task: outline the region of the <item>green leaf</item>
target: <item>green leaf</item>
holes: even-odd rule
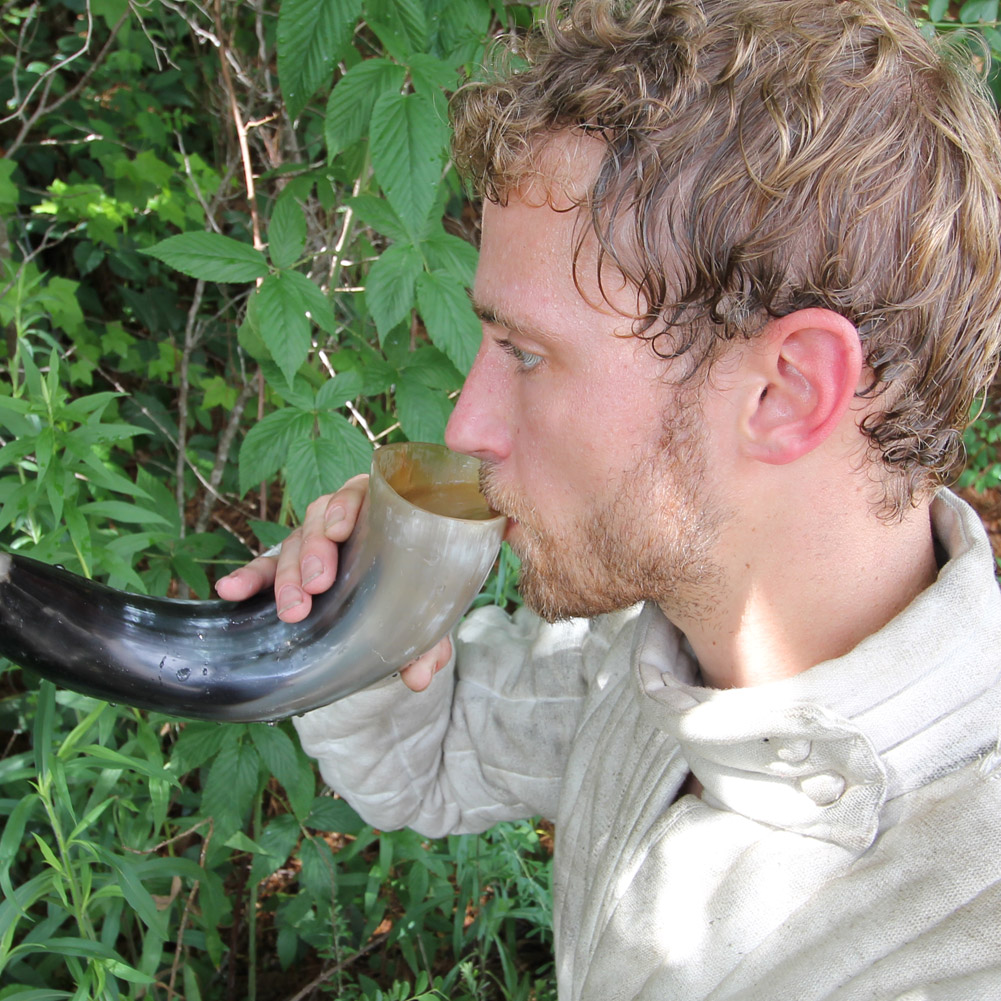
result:
[[[287,272],[268,275],[255,294],[256,317],[260,334],[273,359],[289,383],[307,358],[311,344],[310,323],[298,283]]]
[[[234,283],[248,283],[268,276],[268,266],[263,254],[246,244],[220,234],[209,232],[192,232],[170,237],[141,252],[154,257],[178,271],[189,276],[215,282]]]
[[[436,231],[431,232],[422,243],[422,249],[426,256],[430,270],[444,270],[465,287],[473,286],[478,259],[478,253],[475,247],[467,241],[448,233],[439,225]]]
[[[419,251],[413,245],[398,243],[389,247],[372,265],[369,271],[365,291],[365,300],[381,340],[398,324],[407,318],[414,305],[415,288],[418,277],[423,272],[423,262]]]
[[[264,522],[257,520],[250,520],[250,527],[263,549],[269,549],[282,543],[291,531],[288,525],[277,525],[271,522]]]
[[[365,823],[356,812],[345,800],[328,796],[319,796],[314,799],[313,806],[304,822],[306,826],[325,831],[356,835],[364,829]]]
[[[297,514],[302,517],[308,504],[317,497],[336,489],[352,476],[370,470],[372,446],[362,433],[337,414],[323,413],[317,416],[323,438],[300,440],[290,446],[286,469],[290,500]]]
[[[404,431],[410,440],[444,444],[444,430],[454,406],[445,393],[430,389],[417,380],[402,380],[397,384],[396,399],[397,412]]]
[[[202,794],[202,813],[215,817],[217,824],[217,834],[227,839],[239,826],[239,821],[249,809],[257,790],[260,766],[260,758],[253,746],[240,740],[241,731],[230,730],[227,739],[209,768]]]
[[[409,242],[409,235],[404,225],[397,214],[385,199],[370,195],[362,195],[348,200],[348,204],[356,213],[362,221],[380,233],[395,241]]]
[[[447,128],[431,101],[421,94],[413,93],[405,95],[386,93],[376,101],[371,120],[371,157],[376,176],[389,201],[412,234],[419,234],[435,201],[442,173],[447,139]]]
[[[346,371],[338,374],[321,387],[316,396],[316,405],[317,409],[327,410],[336,409],[361,395],[363,391],[363,379],[359,373],[352,371]]]
[[[172,750],[169,768],[175,774],[184,774],[199,768],[207,761],[216,755],[226,741],[227,729],[214,723],[191,721],[182,728]]]
[[[12,160],[3,157],[0,161],[0,215],[9,215],[15,212],[19,199],[19,189],[11,178],[18,165]]]
[[[425,344],[410,352],[398,373],[398,377],[411,381],[416,381],[430,389],[441,391],[446,394],[460,388],[463,382],[463,377],[447,357],[439,350],[431,345]]]
[[[254,485],[276,473],[285,463],[294,442],[309,438],[312,434],[314,418],[312,414],[292,407],[285,407],[266,416],[249,430],[241,446],[239,456],[239,472],[240,492],[244,493]]]
[[[459,74],[452,64],[425,53],[415,53],[409,61],[409,65],[415,89],[433,99],[437,93],[455,90],[459,81]]]
[[[95,759],[115,769],[122,769],[134,771],[156,780],[166,781],[175,786],[179,786],[177,780],[160,764],[143,759],[132,757],[114,749],[96,744],[79,747],[79,754]]]
[[[405,68],[384,58],[378,57],[362,61],[347,71],[334,87],[328,100],[324,124],[324,135],[327,148],[328,162],[333,160],[336,155],[363,137],[367,132],[373,108],[378,98],[384,93],[401,92],[406,74]]]
[[[402,62],[406,62],[412,54],[427,48],[427,21],[422,7],[418,0],[369,0],[366,4],[366,21],[391,55]]]
[[[265,826],[258,840],[260,853],[252,863],[250,879],[255,884],[273,872],[287,860],[295,849],[300,835],[299,823],[294,816],[286,813],[276,817]]]
[[[979,22],[995,22],[998,16],[999,0],[968,0],[960,7],[959,18],[962,23],[967,24]]]
[[[296,119],[316,90],[330,78],[341,50],[349,41],[361,11],[361,0],[283,0],[280,6],[277,31],[278,71],[280,85],[291,119]]]
[[[79,506],[77,510],[82,514],[130,524],[147,524],[151,523],[168,525],[169,521],[158,513],[126,502],[106,500],[90,502]]]
[[[313,322],[326,332],[335,336],[340,332],[333,309],[322,289],[305,275],[299,272],[290,271],[283,273],[282,277],[299,295],[305,308]]]
[[[278,369],[273,362],[265,361],[261,366],[268,387],[282,400],[291,407],[312,412],[315,408],[316,392],[310,380],[303,373],[298,373],[290,382],[286,382]]]
[[[166,913],[158,911],[152,896],[143,885],[139,873],[140,864],[124,856],[119,856],[107,851],[98,849],[105,862],[117,872],[119,886],[125,899],[134,913],[161,939],[166,938],[168,933]]]
[[[334,875],[336,865],[328,844],[318,838],[307,838],[301,845],[299,855],[301,866],[300,878],[305,890],[316,899],[330,902],[333,893]]]
[[[302,254],[304,249],[307,235],[307,227],[305,215],[301,206],[293,196],[291,189],[287,188],[276,201],[268,227],[268,248],[270,259],[276,268],[282,269],[291,267]]]
[[[309,809],[315,792],[315,778],[311,764],[307,758],[298,752],[291,738],[279,726],[270,727],[262,724],[250,727],[251,738],[265,766],[286,790],[295,816],[305,816]]]
[[[419,275],[417,282],[417,297],[419,309],[432,342],[446,354],[462,374],[468,373],[476,354],[481,336],[481,324],[474,311],[464,286],[447,272],[439,270]]]

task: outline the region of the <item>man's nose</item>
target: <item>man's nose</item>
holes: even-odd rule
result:
[[[499,351],[493,350],[490,338],[484,337],[479,351],[468,375],[447,426],[445,434],[446,445],[452,450],[490,461],[498,461],[506,458],[510,450],[510,437],[506,419],[506,377],[502,359],[498,358]]]

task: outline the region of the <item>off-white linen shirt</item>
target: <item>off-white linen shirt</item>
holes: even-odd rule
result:
[[[945,490],[932,505],[935,533],[948,558],[935,583],[890,623],[846,655],[786,680],[745,689],[713,690],[700,686],[697,667],[681,634],[651,605],[596,619],[547,625],[525,610],[512,619],[490,607],[471,614],[456,635],[457,665],[439,674],[426,693],[414,694],[394,678],[295,721],[305,750],[318,759],[323,777],[371,823],[385,830],[408,825],[429,836],[481,830],[497,821],[541,814],[555,821],[554,930],[560,1001],[697,1001],[888,1001],[1001,1000],[1001,606],[989,543],[973,510]],[[690,768],[705,788],[701,798],[677,795]]]

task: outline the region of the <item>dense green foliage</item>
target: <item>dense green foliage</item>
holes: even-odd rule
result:
[[[475,214],[447,161],[446,95],[481,64],[486,38],[531,24],[532,7],[495,0],[69,0],[46,2],[0,3],[0,327],[0,545],[130,589],[206,597],[215,574],[280,539],[311,498],[367,467],[374,444],[401,439],[439,440],[479,335],[465,291],[473,276]],[[62,692],[10,666],[0,676],[0,999],[222,998],[552,998],[548,834],[531,823],[500,825],[487,835],[426,842],[411,832],[376,833],[320,784],[289,726],[188,724]],[[936,2],[915,8],[930,32],[975,27],[991,49],[1001,49],[997,2]],[[1001,482],[993,418],[979,421],[969,439],[984,486]],[[505,556],[484,600],[510,601],[513,567]]]
[[[130,589],[208,596],[217,565],[234,566],[281,537],[313,496],[368,468],[374,443],[408,438],[440,441],[453,396],[476,350],[479,328],[466,296],[477,256],[468,238],[474,214],[447,163],[446,93],[480,62],[487,35],[531,23],[531,11],[477,0],[289,0],[268,4],[83,1],[3,6],[4,154],[0,167],[1,232],[0,544]],[[12,668],[3,675],[0,775],[0,997],[307,997],[523,997],[548,991],[548,854],[532,824],[508,825],[486,836],[426,843],[409,831],[379,835],[323,789],[289,726],[186,724],[60,692]],[[491,587],[502,601],[511,593],[507,563]],[[525,959],[525,937],[539,947]]]

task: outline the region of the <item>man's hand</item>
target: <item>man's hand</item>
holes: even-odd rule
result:
[[[367,490],[368,476],[363,474],[349,480],[335,493],[322,496],[309,505],[303,523],[285,539],[278,554],[261,556],[216,582],[217,593],[226,600],[242,600],[273,584],[279,618],[290,623],[301,621],[311,610],[311,596],[329,589],[335,579],[338,562],[338,546],[350,536]],[[411,690],[420,691],[427,687],[435,673],[449,662],[451,655],[451,641],[446,636],[430,650],[401,669],[401,677]]]

